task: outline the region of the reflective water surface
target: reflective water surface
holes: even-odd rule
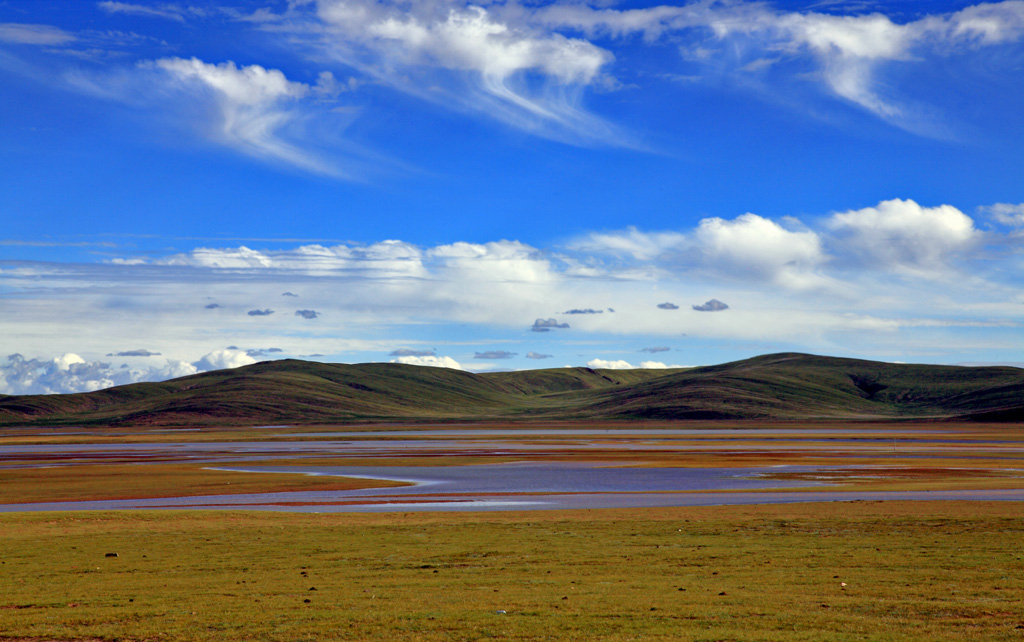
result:
[[[408,482],[410,486],[355,490],[221,495],[124,500],[0,505],[0,512],[87,509],[248,509],[316,512],[434,510],[522,510],[903,499],[975,499],[1024,501],[1024,490],[956,490],[904,492],[858,492],[826,490],[822,482],[771,479],[764,475],[780,472],[826,473],[837,468],[819,462],[842,462],[845,469],[865,461],[877,466],[889,461],[928,460],[927,467],[946,460],[982,467],[992,458],[1024,465],[1024,441],[1019,435],[936,429],[825,428],[811,431],[788,428],[715,429],[673,428],[447,428],[442,426],[317,433],[286,433],[287,426],[264,426],[257,441],[177,441],[145,443],[0,443],[0,469],[62,466],[73,476],[75,467],[114,463],[138,464],[189,463],[245,475],[254,472],[376,478]],[[443,456],[474,464],[449,466],[371,465],[324,466],[324,460],[403,462],[412,457],[419,463]],[[679,465],[677,457],[690,457],[687,466]],[[40,431],[40,436],[54,437],[56,432]]]

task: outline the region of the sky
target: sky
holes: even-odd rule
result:
[[[709,365],[785,350],[907,363],[1024,365],[1024,0],[988,3],[845,0],[758,2],[483,1],[263,0],[124,1],[0,0],[0,394],[71,393],[283,358],[349,363],[397,362],[485,371],[577,366],[613,368]]]

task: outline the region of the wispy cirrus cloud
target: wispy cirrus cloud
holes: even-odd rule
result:
[[[52,25],[15,23],[0,23],[0,42],[26,45],[51,46],[67,44],[77,39],[75,35]]]
[[[631,68],[617,66],[619,48],[679,49],[674,64],[696,82],[734,78],[737,85],[788,97],[795,85],[822,87],[829,93],[899,127],[929,136],[954,136],[940,105],[931,105],[889,74],[961,58],[992,56],[1024,39],[1024,3],[1018,0],[972,5],[953,12],[935,12],[906,22],[884,12],[786,11],[767,3],[697,2],[632,9],[609,8],[572,2],[464,4],[450,1],[398,3],[387,0],[314,0],[290,3],[276,12],[264,7],[249,13],[228,7],[107,0],[94,5],[105,14],[176,21],[225,19],[303,60],[316,60],[290,79],[270,62],[247,64],[187,57],[137,57],[137,65],[89,72],[75,68],[66,72],[71,84],[100,96],[131,103],[143,113],[164,116],[150,121],[172,123],[244,155],[282,166],[341,179],[360,180],[379,167],[398,168],[398,164],[348,140],[340,133],[366,109],[367,99],[338,104],[338,97],[369,85],[388,88],[472,117],[495,120],[534,135],[581,146],[606,145],[650,149],[651,143],[588,107],[588,97],[624,87],[615,75],[629,75],[632,89],[640,78]],[[5,23],[0,25],[0,42],[56,47],[82,39],[82,35],[44,24]],[[95,56],[105,48],[91,43],[143,36],[92,31],[78,51],[66,48],[66,54]],[[672,67],[646,71],[644,77],[672,75]],[[138,47],[122,44],[120,54],[128,55]],[[156,95],[147,105],[142,96]]]
[[[582,91],[604,79],[602,69],[615,58],[612,53],[586,40],[566,36],[532,21],[526,8],[520,4],[468,5],[451,2],[398,3],[372,0],[318,0],[314,14],[306,16],[305,28],[320,34],[318,49],[341,63],[355,68],[380,82],[423,99],[494,118],[537,135],[577,144],[625,144],[629,139],[613,125],[581,108]]]
[[[143,66],[162,72],[168,83],[163,84],[166,90],[177,90],[194,99],[207,99],[215,108],[216,117],[209,121],[206,132],[214,140],[247,155],[281,162],[317,173],[344,177],[340,169],[310,151],[304,141],[288,141],[288,126],[303,119],[303,102],[318,87],[288,80],[280,70],[265,68],[259,65],[237,66],[230,61],[217,64],[207,63],[198,59],[164,58]],[[158,73],[154,79],[161,80]]]
[[[834,95],[849,101],[898,126],[925,134],[935,134],[934,123],[923,122],[923,111],[909,107],[907,100],[878,78],[888,66],[923,64],[938,57],[975,54],[980,50],[1018,41],[1024,36],[1024,4],[1018,0],[976,4],[954,12],[930,14],[909,22],[899,22],[880,12],[843,14],[832,12],[779,10],[766,3],[729,3],[704,2],[623,10],[557,3],[538,8],[535,18],[553,27],[577,29],[591,37],[624,38],[640,33],[649,44],[670,37],[682,43],[681,49],[692,62],[701,62],[720,74],[724,68],[737,75],[766,73],[795,60],[808,59],[816,68],[814,75],[796,71],[795,76],[820,80]]]
[[[1005,203],[996,203],[996,204],[985,206],[979,206],[978,211],[983,214],[991,217],[998,222],[1004,225],[1015,227],[1024,227],[1024,203],[1017,204]]]
[[[371,165],[394,165],[380,155],[368,160],[370,154],[347,143],[339,134],[355,113],[345,114],[335,108],[337,95],[343,91],[342,85],[330,71],[321,71],[313,84],[291,80],[281,70],[256,64],[238,65],[232,61],[207,62],[197,58],[165,57],[141,60],[132,66],[110,67],[104,70],[72,69],[65,73],[64,80],[71,89],[100,99],[125,104],[148,122],[177,128],[183,132],[264,162],[338,179],[362,180]]]
[[[151,5],[145,5],[108,0],[98,2],[98,7],[104,11],[114,14],[125,14],[173,20],[179,22],[184,22],[186,14],[191,10],[175,5],[158,3]]]

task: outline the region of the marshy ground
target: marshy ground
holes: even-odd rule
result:
[[[840,501],[803,504],[457,513],[316,514],[245,511],[143,511],[11,512],[0,514],[0,640],[982,640],[1024,640],[1024,504],[1018,501]],[[382,437],[380,426],[344,438],[351,448],[338,448],[331,430],[242,429],[177,433],[137,431],[59,435],[41,430],[3,433],[2,502],[274,492],[287,488],[341,489],[376,481],[206,470],[212,464],[453,466],[515,461],[588,461],[608,465],[679,467],[826,466],[837,498],[849,491],[1021,488],[1024,432],[1019,426],[921,425],[780,426],[644,424],[642,434],[600,433],[604,429],[636,429],[635,425],[572,426],[573,434],[515,434],[517,427],[463,427],[469,434],[428,436],[424,426]],[[110,447],[61,451],[76,444]],[[254,456],[251,444],[273,444]],[[116,445],[142,444],[132,453]],[[179,443],[210,446],[190,451]]]

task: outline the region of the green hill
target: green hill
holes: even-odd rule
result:
[[[602,370],[570,368],[479,374],[447,369],[382,363],[352,365],[283,360],[190,376],[165,382],[133,384],[90,393],[0,397],[0,425],[214,425],[274,423],[302,424],[378,421],[490,420],[655,419],[875,419],[880,420],[917,418],[1010,421],[1024,421],[1024,370],[1006,367],[977,368],[894,364],[799,354],[775,354],[715,366],[677,370]]]

